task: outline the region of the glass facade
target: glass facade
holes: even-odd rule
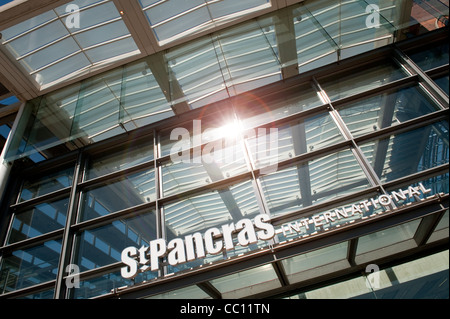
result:
[[[1,203],[0,264],[0,297],[11,298],[208,298],[279,297],[302,298],[448,298],[448,207],[449,128],[448,123],[448,53],[447,36],[428,33],[419,38],[396,42],[392,34],[409,24],[396,21],[396,6],[381,7],[380,28],[361,28],[354,13],[363,8],[361,1],[350,1],[340,6],[324,1],[308,1],[208,35],[28,101],[6,157],[13,165],[8,197]],[[234,249],[218,249],[178,265],[171,264],[168,256],[160,256],[158,269],[140,271],[134,279],[121,277],[122,250],[133,245],[145,259],[144,248],[161,239],[170,243],[249,219],[261,214],[271,218],[271,224],[280,231],[269,241],[257,239],[243,246],[236,237],[230,238]],[[271,1],[252,1],[232,10],[227,1],[213,2],[194,1],[172,17],[168,1],[139,1],[155,35],[163,42],[242,11],[263,10]],[[299,74],[290,80],[282,80],[286,68],[279,21],[291,22]],[[380,287],[366,288],[371,276],[360,276],[368,264],[380,264]],[[413,295],[404,292],[413,283],[435,287]],[[71,286],[69,264],[79,268],[79,287]],[[97,36],[87,37],[83,55],[88,55]],[[122,22],[113,9],[111,20],[97,22],[107,25]],[[113,4],[102,0],[87,7],[88,11]],[[394,203],[392,193],[404,189],[410,192]],[[377,205],[362,211],[369,198],[379,198]],[[430,255],[410,262],[415,253],[430,250]],[[9,47],[23,40],[20,31],[8,43]],[[179,30],[183,18],[196,23]],[[211,19],[194,19],[207,9]],[[38,153],[47,159],[33,163],[32,155]],[[46,49],[28,48],[30,57]],[[435,286],[447,276],[447,289]],[[179,282],[178,288],[166,283],[167,277]],[[65,35],[66,42],[86,34]],[[349,215],[345,206],[362,213]],[[388,205],[382,205],[381,198],[392,198]],[[50,18],[34,28],[45,28]],[[433,259],[433,268],[422,267]],[[422,39],[433,43],[433,51]]]

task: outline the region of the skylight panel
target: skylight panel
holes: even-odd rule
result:
[[[61,6],[1,31],[2,35],[1,43],[20,64],[27,73],[43,88],[48,87],[61,81],[76,76],[94,66],[113,62],[140,53],[138,48],[124,22],[119,12],[112,1],[100,0],[76,0]]]
[[[158,1],[152,0],[139,0],[142,8],[147,17],[153,31],[160,44],[168,43],[188,34],[193,34],[210,28],[224,22],[244,16],[250,13],[262,10],[271,7],[270,0],[248,0],[244,1],[228,0],[192,0],[188,1],[180,0],[162,0]]]

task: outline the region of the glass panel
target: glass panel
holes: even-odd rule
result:
[[[20,194],[19,200],[20,202],[32,199],[36,197],[60,190],[67,187],[71,187],[72,183],[73,175],[73,169],[74,168],[70,167],[57,172],[45,174],[45,176],[33,177],[25,180]]]
[[[375,65],[365,67],[363,70],[355,70],[350,73],[342,73],[326,78],[319,79],[320,84],[327,94],[331,101],[336,100],[381,86],[388,83],[402,78],[406,75],[402,69],[392,62],[388,61],[384,62],[380,62]]]
[[[242,126],[244,129],[248,129],[280,119],[284,118],[302,111],[310,109],[323,104],[319,98],[317,93],[309,83],[302,85],[282,92],[283,98],[277,97],[273,100],[265,100],[261,98],[249,99],[246,103],[239,101],[239,105],[236,105],[238,116],[241,120]]]
[[[246,162],[240,144],[222,148],[223,141],[221,140],[214,143],[214,147],[209,153],[204,147],[202,156],[198,156],[192,157],[192,160],[187,161],[170,161],[162,165],[163,185],[164,196],[166,196],[192,189],[214,182],[238,175],[247,171]]]
[[[281,287],[281,285],[275,272],[271,264],[247,270],[210,281],[211,284],[220,291],[224,299],[233,299],[251,295],[268,290]]]
[[[335,123],[328,113],[301,120],[293,121],[276,128],[277,137],[273,137],[269,135],[274,134],[273,129],[260,128],[255,132],[254,136],[248,139],[249,147],[251,151],[251,155],[258,168],[292,158],[299,155],[313,151],[344,141],[344,138],[337,127]]]
[[[143,274],[138,275],[134,280],[136,281],[124,279],[121,275],[119,270],[118,272],[110,273],[100,276],[80,281],[80,287],[71,289],[73,299],[86,299],[110,293],[113,289],[125,286],[132,286]],[[144,274],[150,274],[150,271]]]
[[[260,178],[264,196],[271,212],[272,216],[276,216],[295,211],[299,209],[354,192],[364,189],[369,186],[369,184],[363,172],[351,151],[345,150],[340,152],[328,155],[296,166],[283,169],[271,174],[266,175]]]
[[[33,75],[34,80],[41,86],[46,85],[51,85],[55,82],[71,74],[76,71],[85,69],[91,65],[89,61],[83,53],[79,53],[75,55],[38,72]]]
[[[439,253],[389,268],[383,269],[377,272],[377,279],[368,277],[368,274],[352,279],[343,281],[336,284],[330,285],[304,293],[290,296],[289,299],[340,299],[344,298],[367,299],[448,299],[449,292],[448,287],[445,283],[448,282],[448,250],[443,252]]]
[[[259,6],[263,7],[264,5],[269,4],[270,0],[250,0],[242,1],[237,3],[233,1],[227,0],[223,0],[225,1],[213,2],[209,5],[209,9],[211,13],[211,16],[213,20],[233,14],[242,14],[242,11],[253,9],[253,11],[257,10]]]
[[[129,218],[117,220],[107,225],[84,231],[76,236],[75,255],[73,263],[79,266],[81,271],[89,270],[121,261],[121,253],[124,248],[131,246],[140,247],[144,246],[148,247],[150,241],[156,239],[156,215],[152,212]],[[150,276],[150,271],[144,274]]]
[[[10,230],[8,242],[9,244],[30,238],[32,238],[55,230],[62,229],[65,225],[69,198],[65,198],[65,199],[39,204],[22,212],[14,214],[12,225]]]
[[[138,127],[141,127],[147,124],[152,123],[167,117],[174,115],[174,113],[163,90],[166,86],[157,82],[155,76],[151,70],[156,63],[150,63],[154,60],[150,59],[127,65],[124,70],[121,94],[121,121],[125,123],[129,121]],[[160,83],[165,82],[161,79],[159,79]]]
[[[86,173],[86,180],[105,175],[114,172],[132,167],[149,161],[153,159],[153,137],[149,136],[143,143],[132,141],[119,149],[120,150],[114,149],[113,151],[94,156],[88,163]]]
[[[111,58],[121,59],[125,53],[134,54],[140,53],[132,37],[126,40],[115,42],[92,50],[92,46],[131,35],[128,30],[113,2],[107,1],[73,1],[69,3],[78,6],[81,10],[67,16],[68,5],[61,6],[21,23],[1,32],[9,41],[3,44],[16,58],[23,57],[19,61],[34,78],[38,85],[49,87],[67,76],[73,77],[79,74],[78,72],[88,67],[92,67],[95,63]],[[73,55],[74,53],[87,50],[89,61],[84,53]],[[55,63],[45,69],[40,69],[49,65],[49,63]]]
[[[56,279],[61,248],[61,240],[52,240],[39,245],[21,250],[13,251],[11,256],[3,256],[0,266],[0,291],[7,292],[29,287],[35,285]]]
[[[163,1],[141,0],[140,3],[159,41],[166,43],[188,34],[199,32],[211,27],[217,23],[221,23],[255,11],[267,8],[272,4],[267,0],[249,0],[238,4],[229,0],[224,0],[216,2],[207,2],[200,0],[185,1],[181,0]]]
[[[432,43],[432,44],[413,52],[407,53],[407,54],[418,66],[424,70],[429,70],[449,63],[449,44],[447,41],[440,43]]]
[[[29,72],[42,68],[56,61],[76,52],[80,51],[80,48],[75,41],[71,38],[67,38],[35,53],[28,56],[21,60],[22,65],[24,65]]]
[[[445,75],[435,78],[434,80],[439,87],[448,95],[449,95],[449,89],[450,91],[449,82],[449,75]]]
[[[217,33],[218,45],[217,47],[220,64],[225,78],[227,87],[233,87],[229,91],[232,96],[282,79],[281,72],[281,65],[272,45],[265,32],[258,23],[252,21],[234,28]]]
[[[36,300],[49,299],[53,299],[54,295],[54,289],[50,289],[50,290],[43,291],[34,293],[29,295],[24,296],[18,299],[31,299]]]
[[[390,136],[390,138],[383,139],[361,145],[361,148],[367,158],[382,181],[382,182],[389,181],[444,164],[448,163],[449,159],[448,136],[448,122],[443,121],[408,132]]]
[[[60,39],[68,34],[67,30],[62,23],[58,20],[57,20],[43,26],[38,29],[28,33],[10,42],[6,45],[10,52],[11,52],[17,57],[19,57],[51,43],[56,40]]]
[[[179,289],[161,294],[145,298],[143,299],[211,299],[211,297],[201,289],[197,286],[193,285],[195,286],[191,286]]]
[[[380,285],[373,293],[377,299],[444,299],[448,299],[449,295],[448,282],[449,278],[448,265],[448,250],[443,252],[432,255],[386,269],[379,272],[382,279],[386,278],[388,280],[380,280]],[[366,298],[364,295],[359,298]]]
[[[206,7],[202,7],[182,15],[172,20],[170,20],[153,28],[158,41],[167,42],[174,40],[175,37],[183,33],[192,29],[200,27],[210,21],[209,13]],[[152,10],[145,11],[148,17],[152,11]],[[174,1],[168,1],[163,3],[170,3]],[[190,3],[195,1],[189,1]]]
[[[413,119],[433,112],[439,109],[417,85],[412,87],[402,88],[391,91],[349,104],[344,107],[339,109],[339,113],[346,124],[354,136],[358,136]]]
[[[309,279],[310,275],[302,276],[302,272],[309,270],[313,270],[316,274],[320,271],[319,267],[323,267],[327,265],[332,267],[334,272],[339,268],[349,267],[346,259],[347,255],[347,248],[348,244],[346,242],[334,245],[296,256],[281,261],[290,283],[298,282],[302,280]],[[340,267],[335,263],[339,261],[344,261]]]
[[[224,83],[224,79],[217,55],[218,53],[210,37],[199,39],[183,46],[171,50],[166,54],[171,80],[171,100],[179,102],[180,98],[187,101],[193,108],[199,107],[215,100],[222,99],[228,97]],[[178,85],[183,94],[176,91]]]
[[[106,44],[100,46],[95,48],[86,50],[85,53],[89,58],[92,63],[96,63],[117,57],[119,58],[128,56],[139,53],[139,50],[132,37],[126,37],[126,38]]]
[[[248,181],[243,183],[195,196],[187,198],[175,203],[166,205],[164,211],[165,215],[166,227],[169,239],[208,229],[208,228],[220,226],[228,222],[235,221],[245,218],[251,218],[260,212],[253,190],[252,182]]]
[[[227,147],[232,145],[237,147],[239,146],[236,142],[236,138],[239,137],[240,128],[239,124],[234,121],[233,116],[230,109],[224,109],[219,112],[206,115],[194,120],[191,122],[178,123],[176,128],[172,128],[167,130],[161,131],[160,138],[161,156],[172,154],[171,159],[175,162],[184,160],[193,162],[193,155],[207,154],[212,151],[214,145],[218,142],[216,149],[220,148],[222,150]],[[188,157],[186,151],[193,147],[196,152]],[[203,144],[208,144],[209,148],[205,150],[196,149]]]
[[[352,279],[348,280],[324,287],[301,294],[300,298],[305,299],[347,299],[361,295],[367,293],[371,291],[367,286],[365,277],[359,277]]]
[[[438,240],[444,239],[449,237],[449,211],[447,210],[442,217],[427,242],[427,243],[431,243]]]
[[[121,82],[122,71],[119,69],[102,77],[92,78],[85,81],[80,92],[71,131],[71,135],[80,136],[89,136],[98,132],[112,127],[118,124],[119,118],[119,113]]]
[[[129,34],[128,30],[121,20],[116,22],[110,23],[100,27],[95,28],[85,32],[77,33],[74,37],[79,44],[80,44],[82,48],[86,48],[106,42],[117,38],[125,36]]]
[[[128,208],[156,200],[155,185],[155,180],[154,169],[133,174],[119,181],[111,182],[107,185],[83,192],[81,203],[80,221],[85,221],[94,218],[106,215]]]
[[[358,241],[358,245],[356,254],[357,256],[368,252],[373,251],[399,243],[407,240],[412,239],[419,225],[421,220],[417,219],[406,223],[383,230],[364,236],[360,237]]]

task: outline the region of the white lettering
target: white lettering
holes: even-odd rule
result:
[[[236,223],[236,230],[240,230],[237,237],[238,237],[238,241],[240,245],[244,247],[252,244],[256,244],[257,243],[257,239],[253,224],[250,219],[242,219]]]
[[[220,234],[220,230],[216,228],[210,228],[205,232],[204,237],[206,250],[208,253],[213,255],[221,252],[223,248],[223,242],[220,240],[216,241],[216,245],[214,242],[215,241],[214,237],[218,237]]]
[[[264,214],[259,214],[261,215],[257,215],[254,219],[256,228],[260,229],[261,230],[257,231],[257,235],[259,240],[268,240],[272,239],[275,235],[275,230],[272,224],[269,223],[271,220],[269,216]]]
[[[157,240],[152,240],[150,243],[150,249],[151,267],[151,271],[157,271],[159,268],[159,261],[158,259],[164,256],[165,256],[167,249],[166,245],[166,241],[163,239],[155,239]]]
[[[126,279],[131,279],[137,276],[137,268],[138,264],[134,257],[136,257],[138,252],[136,247],[127,247],[122,251],[121,256],[121,258],[122,262],[127,266],[121,268],[121,276]]]

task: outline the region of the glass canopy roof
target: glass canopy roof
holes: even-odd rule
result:
[[[271,7],[270,0],[248,0],[244,1],[226,0],[189,0],[191,1],[179,0],[172,1],[164,0],[138,0],[149,21],[151,28],[161,45],[197,31],[207,29],[217,24],[220,24],[228,20],[237,18],[252,12]]]
[[[399,31],[418,21],[399,17],[398,13],[407,10],[400,1],[380,8],[380,20],[377,28],[367,28],[366,1],[352,0],[338,4],[321,0],[307,1],[266,14],[154,54],[144,57],[146,53],[140,51],[135,31],[131,32],[123,11],[115,7],[122,0],[76,0],[27,20],[2,31],[2,45],[43,88],[85,72],[90,72],[91,68],[135,55],[137,60],[30,101],[32,126],[19,149],[10,150],[9,159],[30,155],[75,140],[74,148],[85,145],[210,104],[330,63],[386,45],[398,40]],[[160,41],[168,41],[174,38],[199,31],[198,28],[273,5],[273,1],[262,0],[242,1],[237,6],[229,0],[214,1],[140,0],[139,4],[149,20],[147,27],[154,31]],[[71,4],[80,8],[80,26],[71,28],[77,21],[68,8]],[[184,24],[184,18],[196,23]],[[448,14],[448,6],[440,11]]]
[[[130,33],[125,25],[119,12],[112,1],[96,0],[78,0],[55,8],[2,31],[2,43],[20,64],[33,78],[40,86],[48,85],[56,81],[61,80],[92,66],[121,59],[128,56],[139,54],[140,52]]]

